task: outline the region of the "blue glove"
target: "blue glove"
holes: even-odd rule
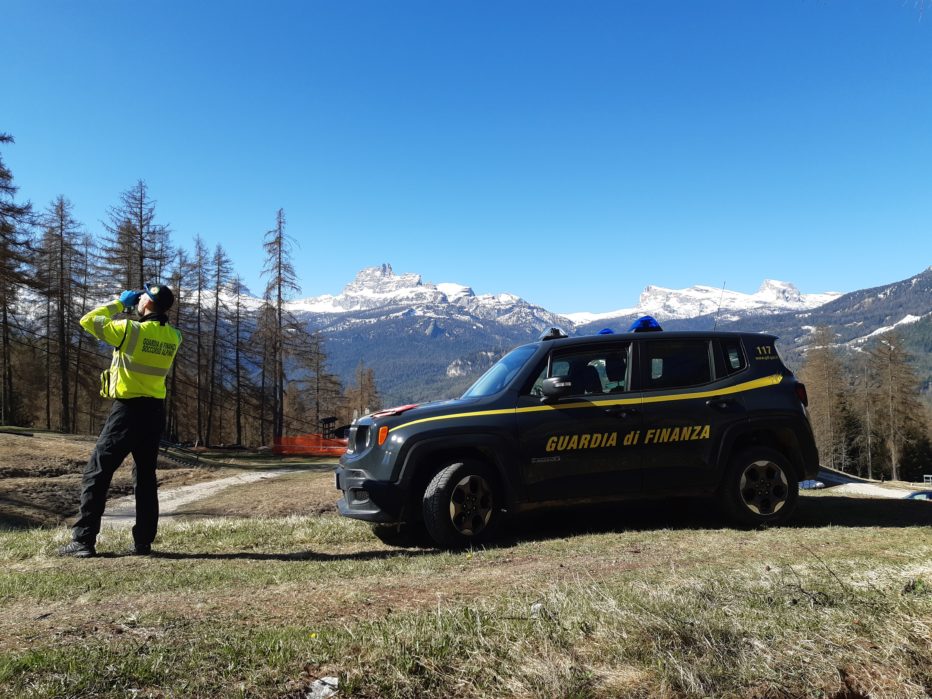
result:
[[[120,296],[119,299],[123,305],[125,311],[128,311],[134,308],[138,302],[142,294],[142,291],[130,290],[124,290]]]

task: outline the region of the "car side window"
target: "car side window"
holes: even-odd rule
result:
[[[531,395],[542,395],[540,387],[544,379],[557,376],[568,378],[573,384],[573,395],[600,395],[623,392],[628,388],[628,357],[630,344],[621,345],[607,345],[601,348],[562,352],[552,356],[548,366],[540,374],[530,390]]]
[[[661,340],[645,342],[642,348],[642,353],[645,369],[645,382],[648,389],[678,388],[704,384],[710,382],[712,378],[708,340]]]

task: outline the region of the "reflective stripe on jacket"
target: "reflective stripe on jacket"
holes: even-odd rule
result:
[[[153,320],[142,322],[126,319],[113,320],[111,316],[124,310],[119,299],[88,312],[80,321],[81,326],[91,334],[115,348],[110,368],[101,375],[101,396],[109,398],[128,398],[145,397],[164,398],[166,394],[165,381],[181,342],[181,333],[172,326]]]

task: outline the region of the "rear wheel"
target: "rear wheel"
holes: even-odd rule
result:
[[[755,447],[741,452],[732,460],[725,479],[721,495],[724,507],[735,520],[747,525],[772,524],[782,522],[791,515],[796,506],[798,498],[798,481],[786,457],[776,450],[764,447]]]
[[[466,460],[445,466],[430,481],[424,493],[422,503],[425,526],[432,539],[441,546],[448,548],[461,548],[489,539],[498,522],[502,505],[501,495],[497,479],[492,469],[482,462]]]

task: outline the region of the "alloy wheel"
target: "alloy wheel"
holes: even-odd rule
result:
[[[765,516],[777,513],[786,503],[789,496],[789,485],[783,469],[778,465],[768,460],[759,460],[753,462],[746,467],[741,476],[739,488],[743,502],[748,509],[756,514]]]
[[[493,510],[492,489],[486,479],[478,475],[469,475],[460,480],[454,487],[450,496],[450,518],[455,529],[464,536],[476,536],[487,526],[491,518]]]

